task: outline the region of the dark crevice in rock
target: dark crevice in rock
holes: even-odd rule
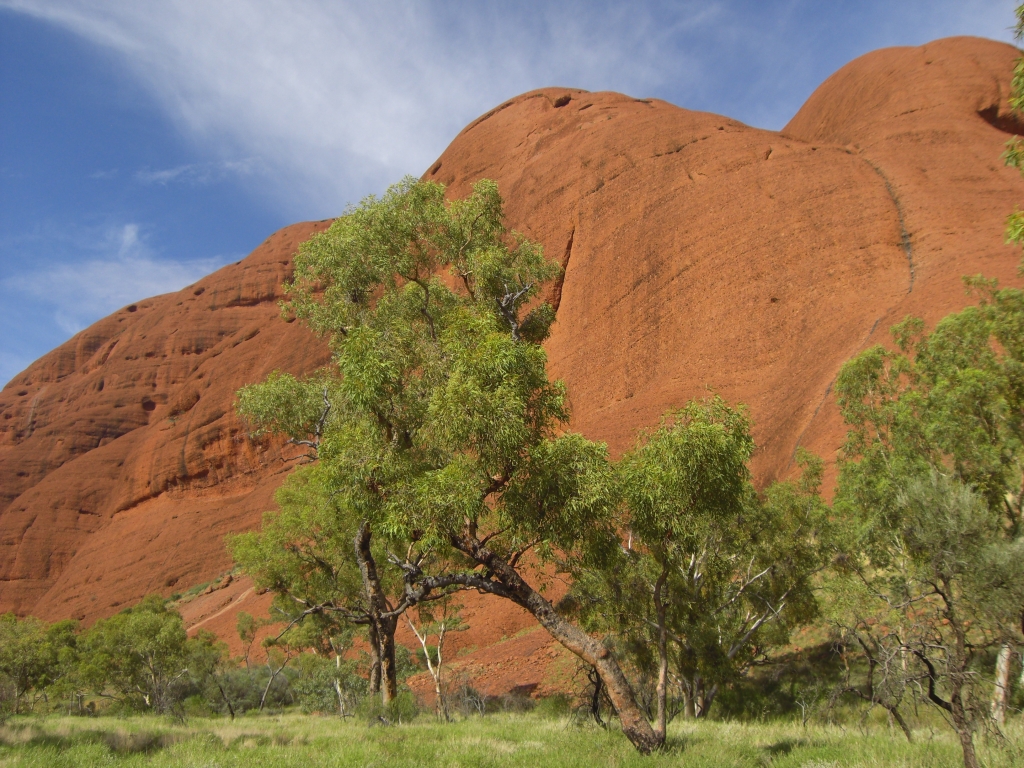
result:
[[[551,304],[556,313],[559,309],[565,276],[572,251],[575,231],[575,225],[570,232],[564,254],[561,263],[562,271],[556,280],[553,287],[551,297]]]
[[[513,105],[516,101],[509,101],[488,112],[465,128],[460,134],[460,135],[468,132],[499,112]]]
[[[902,247],[906,255],[909,273],[908,294],[912,292],[915,278],[915,266],[913,260],[911,237],[906,227],[904,213],[898,196],[889,179],[879,166],[865,158],[866,161],[882,180],[896,209],[900,231]]]
[[[1000,114],[999,106],[994,105],[978,111],[978,115],[988,123],[997,129],[1005,133],[1013,135],[1024,135],[1024,121],[1022,121],[1021,116],[1013,112]]]

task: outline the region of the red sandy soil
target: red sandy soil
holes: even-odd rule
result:
[[[1024,181],[999,161],[1004,143],[1017,128],[1007,105],[1015,48],[979,38],[950,38],[919,47],[878,50],[849,64],[823,83],[782,132],[762,131],[717,115],[688,111],[661,101],[559,88],[530,92],[504,103],[466,127],[423,177],[442,181],[459,197],[479,178],[494,178],[506,200],[509,222],[561,260],[566,274],[551,293],[559,314],[548,348],[551,374],[567,380],[573,407],[573,427],[621,452],[664,413],[712,389],[749,407],[758,448],[752,467],[759,485],[792,473],[795,449],[801,445],[832,461],[845,433],[830,389],[843,362],[869,345],[889,342],[888,328],[909,313],[931,322],[970,303],[960,277],[978,272],[1013,285],[1020,254],[1003,243],[1003,220],[1024,198]],[[0,392],[0,610],[93,622],[154,591],[166,595],[220,577],[230,569],[223,534],[255,528],[292,463],[281,442],[252,443],[231,409],[235,390],[278,368],[301,374],[327,361],[326,347],[303,327],[280,320],[276,303],[297,244],[328,222],[297,224],[276,233],[248,257],[175,294],[148,299],[105,318],[36,362]],[[572,666],[519,609],[468,595],[469,631],[455,636],[451,656],[492,695],[522,685],[541,690]],[[238,644],[233,625],[238,611],[265,612],[270,600],[241,578],[181,606],[188,622]]]

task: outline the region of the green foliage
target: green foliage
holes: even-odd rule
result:
[[[170,712],[185,696],[191,682],[190,671],[197,673],[210,669],[220,652],[214,645],[214,638],[208,633],[189,640],[180,615],[166,607],[161,597],[152,594],[137,605],[97,623],[79,638],[78,676],[84,688],[110,697],[126,708]]]
[[[306,380],[299,380],[289,374],[274,372],[261,385],[245,387],[238,393],[237,411],[258,426],[254,434],[282,433],[297,441],[316,434],[324,411],[325,390],[329,392],[330,379],[321,372]]]
[[[1024,58],[1018,58],[1015,63],[1011,84],[1010,107],[1018,113],[1024,112]],[[1003,158],[1006,165],[1015,168],[1024,174],[1024,142],[1019,136],[1015,136],[1007,142]],[[1005,237],[1008,244],[1024,245],[1024,213],[1016,211],[1007,218]],[[1024,5],[1019,5],[1015,10],[1016,19],[1015,36],[1018,41],[1024,38]],[[1023,261],[1020,269],[1024,269]]]
[[[722,521],[734,522],[742,513],[746,498],[751,492],[746,464],[753,451],[753,441],[749,434],[749,421],[743,408],[733,410],[718,396],[706,401],[692,401],[654,432],[640,437],[637,448],[623,458],[620,467],[623,491],[628,509],[630,529],[642,545],[658,550],[657,557],[665,562],[676,562],[703,548],[711,529],[724,529]]]
[[[358,664],[353,660],[342,660],[339,656],[332,659],[317,654],[303,654],[297,662],[298,678],[291,684],[303,713],[335,714],[344,717],[352,714],[355,708],[368,692],[367,680],[359,674]]]
[[[1017,532],[1021,511],[1022,444],[1024,420],[1024,293],[1015,289],[999,289],[976,278],[970,283],[984,292],[981,305],[947,317],[927,337],[921,334],[921,322],[909,318],[893,330],[901,348],[894,352],[879,346],[868,350],[844,366],[836,383],[841,411],[851,428],[845,446],[837,504],[841,510],[856,510],[862,517],[864,539],[875,557],[884,557],[888,531],[900,524],[900,510],[896,502],[908,478],[925,478],[934,467],[971,487],[994,510],[1001,510],[1012,535]]]
[[[554,276],[559,268],[545,259],[539,247],[504,229],[502,203],[496,184],[485,179],[476,184],[470,197],[446,203],[443,185],[406,178],[380,198],[370,197],[338,219],[326,232],[318,234],[302,246],[295,262],[295,276],[288,288],[290,299],[286,309],[308,322],[317,332],[334,337],[358,328],[373,332],[389,326],[373,321],[383,319],[369,299],[382,290],[389,298],[389,311],[411,311],[411,316],[429,324],[434,299],[442,313],[452,293],[443,289],[439,276],[446,270],[461,281],[470,296],[496,314],[510,289],[518,296],[504,308],[512,313],[536,296],[539,285]],[[388,367],[370,367],[371,371],[384,374]],[[396,381],[385,374],[376,384]],[[414,337],[406,336],[397,343],[408,343]]]
[[[986,677],[978,667],[990,650],[1003,644],[1020,645],[1024,590],[1024,541],[1022,534],[1022,479],[1024,444],[1024,291],[998,288],[994,282],[975,277],[967,282],[981,293],[981,304],[946,317],[928,334],[919,320],[909,319],[893,329],[898,349],[871,348],[844,366],[837,381],[840,408],[850,428],[841,463],[835,507],[839,513],[839,577],[829,585],[830,612],[843,644],[860,650],[869,662],[866,686],[851,689],[875,703],[897,708],[911,686],[925,687],[927,700],[946,711],[964,742],[965,762],[972,764],[970,737],[985,707]],[[880,694],[871,676],[881,676],[886,684]]]
[[[324,653],[332,652],[331,638],[349,632],[348,619],[361,611],[365,597],[352,543],[358,523],[351,511],[326,485],[322,466],[315,464],[300,468],[289,476],[275,496],[279,511],[266,513],[260,531],[228,537],[227,544],[236,563],[251,577],[258,588],[271,589],[275,594],[274,612],[290,622],[311,606],[328,605],[333,609],[312,613],[288,632],[287,640],[296,646],[315,648]],[[245,630],[247,638],[256,627],[240,627],[240,633]],[[385,573],[395,580],[390,570]]]
[[[32,691],[40,692],[60,682],[67,672],[67,659],[73,655],[76,642],[76,624],[72,621],[64,621],[48,625],[32,617],[18,619],[14,614],[9,613],[0,616],[0,718],[11,711],[15,714],[25,708],[24,698]]]
[[[921,322],[909,318],[893,330],[899,349],[894,351],[879,346],[866,350],[842,368],[837,384],[841,412],[851,427],[844,450],[840,502],[864,511],[871,510],[869,523],[887,523],[873,529],[882,532],[899,521],[894,505],[907,477],[925,477],[932,468],[939,468],[972,487],[992,509],[1005,509],[1008,524],[1016,527],[1019,516],[1024,430],[1024,293],[1015,289],[1000,290],[976,278],[969,283],[982,291],[982,304],[945,317],[930,335],[923,335]]]
[[[555,315],[549,306],[536,301],[541,284],[559,272],[536,245],[505,229],[497,185],[484,180],[463,200],[446,201],[441,185],[407,179],[379,198],[370,197],[300,248],[285,309],[328,337],[334,354],[332,367],[303,382],[280,373],[239,393],[239,410],[256,428],[282,432],[313,449],[319,463],[301,482],[305,499],[281,497],[282,513],[267,519],[263,545],[255,535],[234,540],[235,556],[264,583],[281,593],[283,585],[310,582],[307,595],[289,594],[293,610],[327,594],[355,594],[339,541],[356,523],[368,522],[381,564],[385,552],[405,553],[406,562],[387,591],[397,604],[401,584],[449,584],[466,562],[452,547],[455,537],[481,529],[502,532],[491,544],[501,556],[516,559],[523,548],[566,559],[599,561],[615,548],[612,482],[605,449],[575,434],[558,432],[568,418],[564,386],[548,380],[542,341]]]
[[[383,704],[379,698],[371,696],[364,698],[357,708],[355,713],[369,725],[396,725],[409,723],[416,719],[420,712],[419,706],[413,694],[408,691],[402,691],[387,704]]]
[[[816,611],[810,578],[822,567],[822,552],[817,536],[826,519],[826,508],[817,494],[822,465],[814,457],[801,455],[804,471],[801,482],[774,484],[762,498],[754,493],[746,466],[753,449],[746,412],[717,397],[693,402],[663,421],[659,429],[641,436],[635,449],[624,456],[617,469],[628,540],[611,566],[579,572],[570,600],[596,629],[612,629],[640,679],[639,688],[652,703],[659,659],[659,631],[664,626],[667,638],[666,657],[674,700],[666,703],[672,712],[687,702],[691,714],[705,714],[721,687],[741,676],[769,647],[785,643],[792,628],[812,619]]]
[[[370,197],[300,248],[285,308],[331,339],[335,369],[301,383],[282,373],[239,393],[240,411],[260,429],[271,429],[315,444],[322,468],[319,480],[338,509],[372,522],[375,537],[416,543],[419,551],[443,552],[467,520],[474,526],[489,517],[506,529],[507,552],[536,539],[566,551],[591,554],[610,540],[605,489],[609,481],[604,449],[571,434],[555,434],[568,416],[563,385],[547,381],[545,353],[539,345],[555,315],[548,306],[534,302],[541,284],[559,271],[536,246],[504,228],[500,197],[493,182],[479,181],[468,198],[447,202],[441,185],[408,179],[378,198]],[[320,436],[313,433],[326,395],[330,410]]]

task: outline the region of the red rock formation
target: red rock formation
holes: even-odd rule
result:
[[[977,271],[1012,282],[1019,255],[1002,243],[1003,219],[1024,197],[1024,182],[1001,163],[1010,75],[1017,51],[1011,46],[975,38],[952,38],[917,48],[884,49],[854,61],[823,84],[782,133],[763,131],[711,114],[686,111],[663,102],[561,89],[538,90],[503,104],[463,130],[428,173],[461,195],[477,177],[495,178],[507,200],[510,222],[563,258],[567,273],[558,289],[558,319],[549,347],[552,373],[568,381],[576,428],[620,451],[631,445],[637,427],[655,424],[661,414],[712,387],[728,399],[749,404],[759,448],[754,467],[760,483],[789,471],[797,443],[831,457],[843,437],[829,389],[841,363],[867,345],[888,340],[888,327],[909,312],[933,320],[968,303],[959,278]]]
[[[276,303],[297,244],[328,224],[297,224],[274,234],[247,259],[224,268],[180,292],[138,302],[96,323],[29,367],[0,392],[0,611],[13,610],[50,619],[70,616],[90,620],[109,614],[153,591],[165,593],[207,580],[231,566],[222,542],[224,533],[256,526],[286,470],[279,444],[253,444],[232,412],[234,393],[242,384],[259,380],[276,367],[300,372],[323,365],[327,358],[326,347],[301,326],[281,321]]]
[[[495,179],[506,199],[509,222],[563,260],[566,275],[553,292],[559,315],[548,347],[552,374],[568,381],[576,428],[620,451],[667,410],[713,388],[730,400],[749,404],[759,448],[753,465],[759,483],[790,472],[798,444],[832,458],[844,434],[830,391],[837,370],[857,350],[888,339],[888,327],[910,312],[932,321],[969,303],[959,278],[980,272],[1014,284],[1018,254],[1002,242],[1002,221],[1024,198],[1024,181],[998,159],[1013,123],[1006,106],[1015,48],[982,39],[954,38],[919,47],[881,50],[854,61],[823,84],[781,133],[759,130],[719,116],[611,93],[546,88],[511,99],[466,127],[426,174],[460,196],[481,176]],[[102,617],[154,590],[165,594],[213,578],[229,567],[221,536],[256,524],[286,470],[279,444],[252,445],[231,412],[234,391],[275,368],[301,373],[325,362],[325,347],[299,326],[280,321],[274,301],[297,243],[324,224],[300,224],[274,235],[251,256],[183,291],[141,302],[97,323],[30,367],[0,394],[0,608],[48,617]],[[243,580],[186,608],[193,622],[231,634],[235,610],[258,606]],[[459,638],[465,645],[486,645],[527,625],[527,619],[504,605],[473,608],[479,629]]]

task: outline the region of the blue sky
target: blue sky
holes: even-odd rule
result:
[[[162,0],[0,0],[0,384],[85,326],[131,301],[181,287],[252,250],[271,232],[293,221],[328,217],[407,174],[420,175],[466,123],[509,97],[538,87],[559,85],[661,98],[684,107],[720,113],[763,128],[781,128],[821,81],[852,58],[879,47],[920,44],[939,37],[967,34],[1011,41],[1014,0],[781,0],[701,2],[317,2],[313,0]]]

